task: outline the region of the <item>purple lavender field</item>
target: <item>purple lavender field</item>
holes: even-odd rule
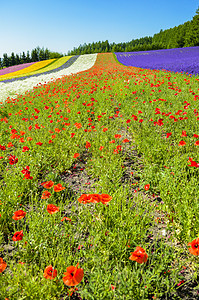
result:
[[[185,48],[178,48],[157,50],[134,52],[121,52],[115,53],[117,58],[119,62],[127,66],[131,66],[136,67],[147,69],[165,70],[169,71],[186,73],[195,75],[199,75],[199,47],[189,47]]]
[[[6,68],[5,68],[1,70],[0,71],[0,76],[3,75],[17,71],[18,71],[30,66],[36,62],[29,62],[31,63],[26,63],[18,65],[13,66]]]

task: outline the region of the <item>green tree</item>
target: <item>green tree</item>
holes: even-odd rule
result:
[[[190,23],[189,29],[186,34],[185,39],[185,45],[186,47],[195,46],[199,46],[199,8],[198,8],[195,15]]]
[[[10,62],[11,66],[16,65],[16,60],[14,52],[11,53]]]
[[[16,54],[16,59],[15,57],[16,65],[22,64],[21,63],[21,62],[20,58],[18,54]]]
[[[44,52],[44,58],[45,60],[50,58],[50,51],[46,48]]]
[[[30,54],[29,51],[27,51],[26,60],[27,63],[31,62]]]
[[[24,63],[26,63],[26,56],[24,51],[21,56],[21,61],[22,65]]]
[[[31,53],[31,61],[33,62],[37,62],[39,59],[38,52],[36,48],[32,50]]]
[[[9,67],[9,59],[7,54],[5,52],[3,55],[3,67]]]
[[[45,60],[45,53],[44,48],[43,48],[39,50],[39,61]]]
[[[51,59],[59,58],[63,57],[63,54],[62,53],[54,52],[50,52],[49,57]]]

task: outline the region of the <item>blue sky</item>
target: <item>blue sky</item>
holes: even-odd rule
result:
[[[40,0],[28,1],[22,0],[18,1],[14,0],[9,0],[9,4],[5,1],[0,1],[0,57],[3,57],[3,53],[10,55],[12,51],[18,54],[29,51],[38,46],[46,48],[52,51],[66,53],[74,47],[78,47],[80,44],[107,40],[110,42],[127,42],[140,37],[151,36],[163,29],[168,29],[172,27],[177,26],[191,20],[195,14],[199,4],[198,0],[121,0],[74,0],[76,1],[60,0],[55,1],[49,0]]]

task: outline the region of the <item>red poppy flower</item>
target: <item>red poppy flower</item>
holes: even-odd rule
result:
[[[28,166],[27,166],[21,171],[23,174],[29,174],[31,172],[29,171],[30,167]]]
[[[101,195],[97,194],[91,194],[92,201],[90,202],[95,203],[99,203],[100,202],[102,198]]]
[[[13,129],[11,131],[12,135],[13,134],[17,133],[17,130]]]
[[[67,272],[64,273],[63,281],[65,285],[70,286],[75,286],[79,284],[82,280],[84,275],[84,270],[82,268],[78,268],[79,264],[78,262],[76,266],[77,267],[71,266],[67,267]]]
[[[91,147],[91,143],[87,141],[86,142],[86,146],[85,146],[87,149]]]
[[[35,144],[41,146],[43,143],[42,142],[38,142]]]
[[[11,217],[15,220],[19,220],[25,217],[26,213],[26,212],[22,210],[17,210],[19,211],[15,211],[13,217]]]
[[[87,203],[91,203],[92,201],[92,194],[83,194],[78,198],[78,202],[81,203],[86,204]]]
[[[11,143],[13,142],[9,142],[7,146],[9,148],[15,146]]]
[[[29,168],[30,170],[29,166],[27,166],[21,171],[24,175],[24,178],[22,179],[33,179],[32,175],[31,177],[30,174]]]
[[[181,137],[186,137],[187,136],[186,131],[183,130],[182,133]]]
[[[130,255],[129,259],[137,262],[141,264],[147,261],[148,256],[144,249],[139,246],[137,246],[135,251],[133,252],[131,252],[131,257]]]
[[[193,160],[190,156],[188,162],[189,163],[190,163],[192,164],[187,166],[192,167],[199,167],[199,162],[198,164],[195,160],[194,162]]]
[[[184,280],[181,281],[176,285],[179,286],[184,283]]]
[[[116,288],[117,287],[111,284],[111,289],[114,291]]]
[[[52,265],[50,265],[46,267],[44,271],[44,275],[43,273],[44,278],[52,280],[53,279],[57,276],[57,270],[52,267]]]
[[[80,156],[80,154],[79,153],[75,153],[73,157],[74,158],[76,158]]]
[[[80,123],[75,123],[74,126],[78,129],[82,127],[82,124]]]
[[[197,256],[199,255],[199,238],[196,238],[196,239],[189,243],[188,242],[188,246],[191,246],[191,248],[189,248],[189,252],[194,255]]]
[[[106,204],[112,200],[112,197],[110,195],[106,194],[101,194],[101,202],[104,204]]]
[[[166,138],[170,138],[168,137],[172,135],[171,131],[170,133],[166,133],[167,137],[166,135]]]
[[[122,149],[122,146],[121,145],[117,145],[116,149],[119,151],[123,150]]]
[[[199,141],[197,141],[193,144],[196,146],[199,146]]]
[[[130,141],[128,139],[124,139],[122,142],[125,143]]]
[[[59,128],[55,128],[55,132],[59,133],[61,130]]]
[[[186,145],[186,142],[182,140],[181,140],[178,145],[178,146],[182,146]]]
[[[45,190],[42,195],[41,198],[42,199],[48,199],[51,195],[51,193],[49,191]]]
[[[58,184],[54,186],[54,190],[55,192],[59,192],[65,189],[65,187],[64,187],[60,184]]]
[[[38,109],[34,108],[35,112],[38,113],[40,112]]]
[[[42,184],[44,188],[50,189],[54,184],[54,182],[50,180],[51,181],[44,182],[40,184]]]
[[[35,129],[40,129],[40,126],[37,124],[35,124]]]
[[[65,220],[71,222],[71,219],[67,217],[64,217],[60,220],[63,222]]]
[[[25,141],[23,137],[21,138],[20,138],[19,142],[24,143]]]
[[[23,239],[23,230],[20,231],[15,233],[13,237],[12,238],[13,241],[18,241]]]
[[[24,146],[22,150],[22,152],[30,151],[28,150],[30,149],[26,146]]]
[[[47,204],[47,209],[48,213],[52,215],[53,214],[59,211],[59,207],[58,207],[53,204],[49,204],[48,206]]]
[[[115,136],[113,137],[117,138],[121,138],[121,135],[119,134],[115,134]]]
[[[150,184],[146,184],[144,188],[145,188],[146,191],[149,190],[150,186]]]
[[[4,259],[0,257],[0,273],[1,273],[6,269],[7,265],[5,261],[2,260]]]
[[[109,128],[103,128],[103,132],[106,132],[108,129]]]
[[[9,159],[9,164],[13,165],[17,163],[18,162],[18,158],[15,157],[17,156],[11,155],[10,155],[8,159]]]

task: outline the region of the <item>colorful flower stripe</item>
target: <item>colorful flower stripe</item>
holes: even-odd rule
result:
[[[0,82],[0,91],[4,91],[0,93],[0,102],[4,102],[8,97],[13,98],[14,98],[18,95],[24,94],[27,90],[32,90],[34,86],[41,85],[50,81],[52,81],[62,77],[80,72],[90,69],[95,63],[97,56],[97,54],[87,54],[77,57],[72,57],[70,60],[60,67],[60,70],[53,73],[49,70],[50,74],[41,74],[33,75],[32,77],[24,79],[25,80],[17,80],[17,82],[8,81],[6,82]],[[71,59],[74,63],[68,67],[63,68],[64,65],[68,64]]]
[[[157,50],[147,51],[133,52],[115,53],[117,58],[119,62],[127,66],[132,66],[146,69],[167,70],[175,72],[179,72],[192,74],[196,75],[199,74],[199,47],[189,47],[187,48],[181,48],[169,49]]]
[[[5,68],[1,70],[0,71],[0,76],[3,75],[18,71],[26,68],[36,63],[37,62],[30,62],[32,63],[27,63],[13,66],[6,68]]]
[[[55,60],[56,59],[51,59],[49,60],[41,61],[37,62],[30,66],[24,69],[11,73],[8,76],[7,74],[0,76],[0,80],[2,79],[16,77],[14,76],[19,76],[25,74],[29,74],[27,73],[33,72],[46,66]]]
[[[52,63],[44,68],[41,69],[35,72],[33,73],[35,74],[39,74],[40,72],[40,74],[45,72],[50,71],[54,69],[56,69],[60,67],[68,61],[72,56],[66,56],[61,58],[60,58],[56,60]],[[26,75],[25,73],[24,75]]]
[[[43,75],[51,74],[67,68],[71,66],[76,60],[79,56],[80,55],[75,55],[77,56],[72,56],[69,60],[60,66],[60,67],[52,69],[53,70],[45,71],[46,72],[42,71],[46,68],[39,69],[43,72],[39,73],[33,72],[28,74],[24,74],[24,75],[19,77],[15,77],[8,79],[0,81],[2,83],[7,83],[17,81],[19,81],[30,78],[31,77],[37,77]],[[49,65],[52,66],[50,65],[55,64],[53,63]]]

